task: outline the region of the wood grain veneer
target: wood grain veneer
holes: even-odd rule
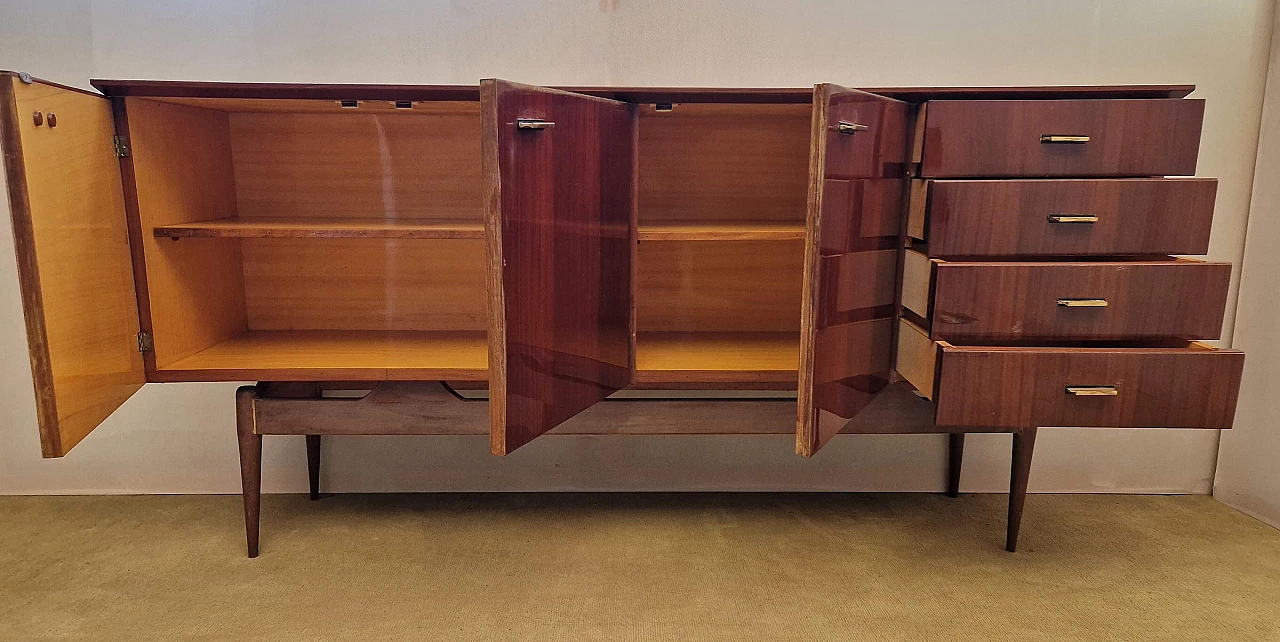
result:
[[[485,209],[490,320],[492,451],[505,455],[629,383],[634,369],[633,265],[636,242],[636,115],[633,105],[495,80],[484,80],[481,85]],[[554,128],[522,130],[515,124],[520,117],[554,122]]]
[[[675,241],[640,242],[637,252],[636,314],[639,331],[736,331],[797,332],[799,328],[799,306],[804,246],[802,240],[773,242],[753,241],[719,243]]]
[[[487,377],[487,345],[485,332],[433,332],[429,331],[335,330],[255,331],[241,334],[188,357],[176,361],[153,373],[153,381],[333,381],[432,380],[485,381]]]
[[[218,112],[130,97],[125,103],[138,221],[143,231],[158,226],[234,216],[237,211],[233,176],[230,133],[227,115]],[[141,237],[148,306],[156,366],[161,368],[247,330],[241,247],[237,241],[216,244],[176,243],[144,233]]]
[[[796,449],[802,456],[811,456],[889,384],[893,341],[894,293],[905,178],[908,109],[905,103],[833,85],[816,85],[811,123],[806,236],[802,292],[797,436]]]
[[[109,102],[100,97],[39,82],[27,84],[8,72],[0,74],[0,132],[27,335],[42,453],[47,457],[63,456],[140,387],[146,375],[136,341],[139,323],[119,164],[113,150],[114,120]],[[33,113],[56,115],[56,126],[35,124]]]
[[[410,107],[401,107],[402,101],[391,100],[365,99],[358,100],[356,107],[343,106],[344,99],[290,98],[201,97],[179,97],[157,96],[151,100],[227,112],[246,113],[290,113],[341,114],[346,115],[375,113],[381,116],[419,116],[427,114],[444,115],[467,114],[478,117],[478,100],[467,101],[424,99],[410,99]]]
[[[184,223],[158,225],[153,228],[152,235],[158,238],[366,238],[415,239],[483,239],[483,225],[481,221],[462,220],[343,218],[299,217],[236,217]]]
[[[957,427],[982,426],[1035,427],[1046,426],[1118,427],[1231,428],[1245,355],[1237,351],[1191,348],[1018,348],[943,346],[936,395],[938,424]],[[1116,386],[1117,396],[1074,396],[1066,393],[1066,386]]]
[[[923,177],[1143,176],[1194,175],[1204,109],[1203,99],[1107,99],[1103,100],[1024,100],[932,101],[928,106],[921,173]],[[1042,144],[1041,135],[1083,135],[1091,138],[1084,144]]]
[[[243,239],[245,292],[243,304],[247,310],[250,330],[326,329],[349,330],[481,330],[487,327],[485,283],[485,250],[482,240],[286,239]],[[158,242],[173,245],[235,242],[163,239]]]
[[[803,241],[805,232],[803,221],[694,221],[672,221],[641,223],[638,229],[638,240],[642,242],[647,241]]]
[[[794,386],[797,379],[799,335],[795,332],[641,332],[636,338],[636,385],[666,387],[675,385],[710,384],[787,384]]]
[[[359,113],[231,113],[224,116],[229,119],[235,172],[234,181],[240,217],[304,217],[369,218],[393,221],[401,219],[436,219],[481,221],[481,161],[479,156],[480,120],[477,105],[472,104],[470,110],[426,115]]]
[[[253,429],[257,434],[420,435],[487,435],[489,431],[487,402],[458,399],[437,382],[384,382],[359,399],[315,399],[256,397]],[[795,401],[783,399],[728,399],[692,398],[688,399],[611,399],[598,403],[549,431],[547,435],[718,435],[791,434],[794,429]],[[933,405],[915,396],[906,384],[891,385],[846,426],[846,432],[862,432],[871,427],[885,432],[938,432],[932,421]]]
[[[938,359],[940,355],[938,344],[930,338],[928,332],[906,319],[899,319],[894,369],[900,376],[908,382],[926,399],[934,400]]]
[[[332,399],[318,402],[307,400],[266,398],[257,400],[257,426],[262,434],[290,434],[489,435],[489,411],[486,401],[462,401],[435,382],[389,382],[380,385],[361,399]],[[784,400],[691,400],[606,401],[595,405],[549,431],[548,435],[760,434],[791,433],[795,402]]]
[[[252,386],[243,386],[237,389],[235,398],[238,448],[242,480],[242,496],[246,533],[247,556],[254,559],[258,554],[260,517],[262,436],[257,431],[256,403],[257,399],[256,389]]]
[[[1217,183],[1216,179],[1189,178],[1173,179],[963,180],[916,181],[928,189],[927,223],[924,206],[913,211],[913,236],[928,240],[928,253],[935,257],[987,256],[991,257],[1204,254],[1208,252]],[[1050,215],[1096,216],[1096,223],[1053,222]]]
[[[1038,432],[1038,427],[1028,427],[1013,433],[1012,444],[1009,500],[1007,518],[1006,545],[1005,550],[1009,552],[1016,552],[1020,526],[1024,509],[1035,440]]]
[[[457,220],[290,217],[239,217],[155,226],[151,233],[158,238],[349,238],[443,239],[483,239],[483,225],[480,221]],[[727,222],[673,221],[640,225],[637,236],[639,241],[798,241],[804,238],[803,222],[775,222],[763,221]]]
[[[1220,335],[1232,267],[1230,263],[1214,263],[1186,260],[1169,261],[1000,263],[933,261],[932,298],[927,313],[915,307],[913,311],[931,320],[931,338],[950,341],[979,340],[1080,339],[1106,340],[1158,338],[1213,339]],[[1057,304],[1058,299],[1103,299],[1106,307],[1068,307]],[[922,296],[906,297],[904,289],[904,303],[917,302]]]
[[[270,83],[240,83],[193,81],[122,80],[93,79],[90,84],[109,96],[125,96],[284,99],[331,99],[475,101],[479,99],[480,89],[475,85],[390,85],[368,84]],[[1057,99],[1079,97],[1112,98],[1181,98],[1192,92],[1196,86],[1184,84],[1151,84],[1147,85],[1073,85],[1006,87],[898,87],[860,88],[866,92],[912,102],[935,99]],[[559,87],[563,90],[628,102],[737,102],[812,103],[812,87],[777,88],[701,87]]]
[[[651,105],[639,107],[639,220],[642,225],[692,220],[703,222],[785,221],[803,222],[810,111],[809,105],[728,104],[681,104],[668,111],[657,112]]]

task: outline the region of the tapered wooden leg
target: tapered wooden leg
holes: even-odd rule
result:
[[[246,532],[247,556],[254,559],[258,554],[260,502],[261,490],[261,435],[256,433],[255,426],[254,401],[257,397],[256,388],[251,386],[245,386],[238,389],[236,394],[237,428],[242,479],[242,492]]]
[[[319,500],[320,451],[321,453],[321,435],[306,435],[306,441],[310,490],[310,500]]]
[[[1026,495],[1028,481],[1037,429],[1033,427],[1013,433],[1012,457],[1007,529],[1006,550],[1010,552],[1016,552],[1017,543]]]
[[[949,452],[948,465],[947,488],[946,494],[953,498],[958,497],[964,447],[965,433],[950,433],[949,438]]]

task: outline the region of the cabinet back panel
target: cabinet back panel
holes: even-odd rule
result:
[[[485,255],[483,240],[283,239],[243,239],[245,289],[249,328],[255,330],[486,330]]]
[[[340,100],[292,98],[234,98],[180,97],[155,97],[150,100],[236,113],[317,113],[340,114],[363,114],[371,112],[386,115],[420,116],[426,114],[478,114],[478,101],[458,101],[414,100],[410,109],[397,108],[395,102],[387,100],[359,100],[356,108],[343,107]]]
[[[459,219],[480,221],[482,198],[478,109],[426,115],[390,113],[259,113],[229,113],[235,168],[235,181],[241,217],[323,217],[397,219]]]
[[[803,241],[642,241],[638,248],[636,310],[638,331],[674,331],[799,332]]]
[[[146,270],[146,292],[143,298],[149,305],[157,368],[195,353],[246,330],[247,325],[239,241],[195,242],[155,238],[150,232],[153,226],[231,217],[236,215],[229,122],[225,113],[131,97],[126,102],[129,133]]]
[[[659,112],[651,105],[641,105],[639,122],[638,217],[641,224],[677,221],[805,221],[811,111],[810,104],[733,104],[699,103],[675,105],[671,112]]]

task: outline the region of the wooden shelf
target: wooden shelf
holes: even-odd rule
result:
[[[161,238],[341,238],[436,239],[480,239],[484,237],[484,227],[482,221],[461,219],[412,219],[390,220],[367,218],[244,217],[162,225],[153,228],[154,237]],[[642,241],[779,241],[802,240],[805,235],[804,222],[707,222],[689,221],[640,225],[637,238]]]
[[[190,356],[165,365],[152,374],[150,381],[224,381],[269,380],[322,381],[329,380],[360,380],[365,381],[435,379],[463,381],[487,381],[488,346],[485,332],[337,330],[296,330],[292,331],[249,331]]]
[[[265,217],[261,218],[231,218],[157,226],[153,230],[154,236],[162,238],[380,238],[399,239],[480,239],[484,237],[483,224],[480,220],[420,219],[391,220],[376,218],[286,218]]]
[[[638,237],[639,241],[780,241],[801,240],[805,239],[805,225],[804,221],[764,222],[724,222],[702,221],[681,221],[679,222],[645,223],[639,224]]]
[[[799,333],[757,332],[640,332],[637,337],[636,352],[637,369],[636,386],[691,386],[717,384],[737,384],[730,387],[749,387],[754,384],[764,387],[796,386],[798,381]]]

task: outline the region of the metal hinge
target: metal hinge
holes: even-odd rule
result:
[[[144,353],[153,351],[153,340],[151,335],[147,332],[139,331],[137,335],[138,351]]]
[[[115,152],[118,157],[130,157],[130,151],[129,142],[126,136],[116,135],[114,138],[114,144]]]

